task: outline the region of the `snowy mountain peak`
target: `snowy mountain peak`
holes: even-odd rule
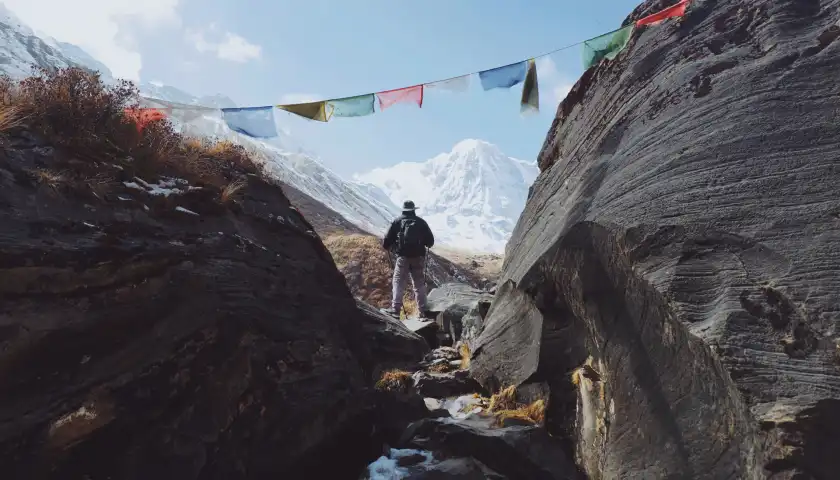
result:
[[[506,243],[525,204],[528,189],[539,173],[535,162],[526,162],[507,156],[495,145],[482,140],[468,139],[457,143],[449,153],[441,154],[427,161],[418,163],[404,162],[389,168],[380,168],[355,176],[356,181],[379,187],[396,205],[407,199],[415,200],[421,214],[435,231],[440,243],[482,251],[503,252]]]
[[[448,155],[455,158],[474,158],[480,161],[505,161],[509,158],[501,150],[498,146],[483,140],[475,139],[465,139],[456,144]]]

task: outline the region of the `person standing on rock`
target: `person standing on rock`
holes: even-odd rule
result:
[[[389,251],[393,251],[396,255],[392,280],[392,296],[391,307],[385,312],[398,317],[402,308],[403,298],[407,282],[410,276],[412,282],[418,309],[421,315],[426,315],[425,260],[427,249],[434,245],[434,236],[426,221],[415,214],[416,208],[413,201],[404,201],[402,215],[393,221],[383,240],[383,247]]]

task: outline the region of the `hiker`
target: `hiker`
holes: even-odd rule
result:
[[[396,255],[392,284],[392,295],[391,308],[385,311],[394,316],[399,316],[402,306],[404,293],[409,275],[412,282],[418,309],[421,315],[428,316],[426,309],[425,266],[426,250],[434,245],[434,237],[427,223],[415,213],[416,208],[413,201],[404,201],[402,215],[393,221],[383,240],[383,246],[386,250],[393,251]]]

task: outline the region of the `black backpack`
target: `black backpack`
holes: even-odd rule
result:
[[[412,250],[417,251],[423,251],[425,246],[425,241],[422,223],[416,218],[405,218],[401,220],[397,243],[399,252],[408,252]]]

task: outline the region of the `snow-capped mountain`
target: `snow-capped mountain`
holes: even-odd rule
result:
[[[411,199],[418,205],[418,212],[430,225],[436,233],[436,241],[442,244],[465,247],[474,250],[502,253],[526,202],[528,189],[539,173],[536,162],[527,162],[507,156],[497,146],[481,140],[467,139],[455,145],[451,152],[439,155],[427,161],[418,163],[404,162],[391,167],[375,169],[367,173],[354,175],[356,181],[378,187],[396,204],[401,205],[404,200]]]
[[[396,215],[403,200],[410,198],[420,205],[421,213],[435,230],[438,243],[474,250],[502,252],[525,203],[528,188],[538,173],[536,165],[506,156],[495,146],[479,140],[464,140],[451,151],[422,163],[406,163],[356,176],[355,181],[346,181],[324,166],[317,155],[303,146],[281,127],[276,138],[259,140],[232,132],[221,117],[220,111],[215,110],[181,124],[176,118],[170,118],[185,134],[229,139],[248,147],[263,160],[267,171],[282,182],[293,186],[372,234],[381,235]],[[31,66],[61,68],[75,65],[98,71],[106,84],[115,80],[108,68],[77,46],[40,35],[24,24],[0,2],[0,71],[16,79],[32,74]],[[159,82],[141,82],[138,86],[143,95],[173,102],[218,108],[235,107],[237,103],[222,95],[199,97]]]
[[[375,234],[382,234],[398,211],[385,194],[372,187],[345,181],[322,164],[316,155],[302,147],[287,131],[280,129],[278,137],[261,141],[230,131],[217,110],[183,124],[171,119],[185,134],[230,139],[251,148],[265,163],[266,170],[281,181],[291,185],[324,204],[361,228]],[[101,77],[106,84],[114,80],[109,69],[77,46],[37,34],[0,3],[0,71],[14,78],[20,78],[32,74],[31,65],[55,68],[79,66],[100,72]],[[173,102],[219,108],[236,107],[235,101],[222,95],[198,97],[177,88],[157,82],[141,82],[138,86],[143,95]]]

